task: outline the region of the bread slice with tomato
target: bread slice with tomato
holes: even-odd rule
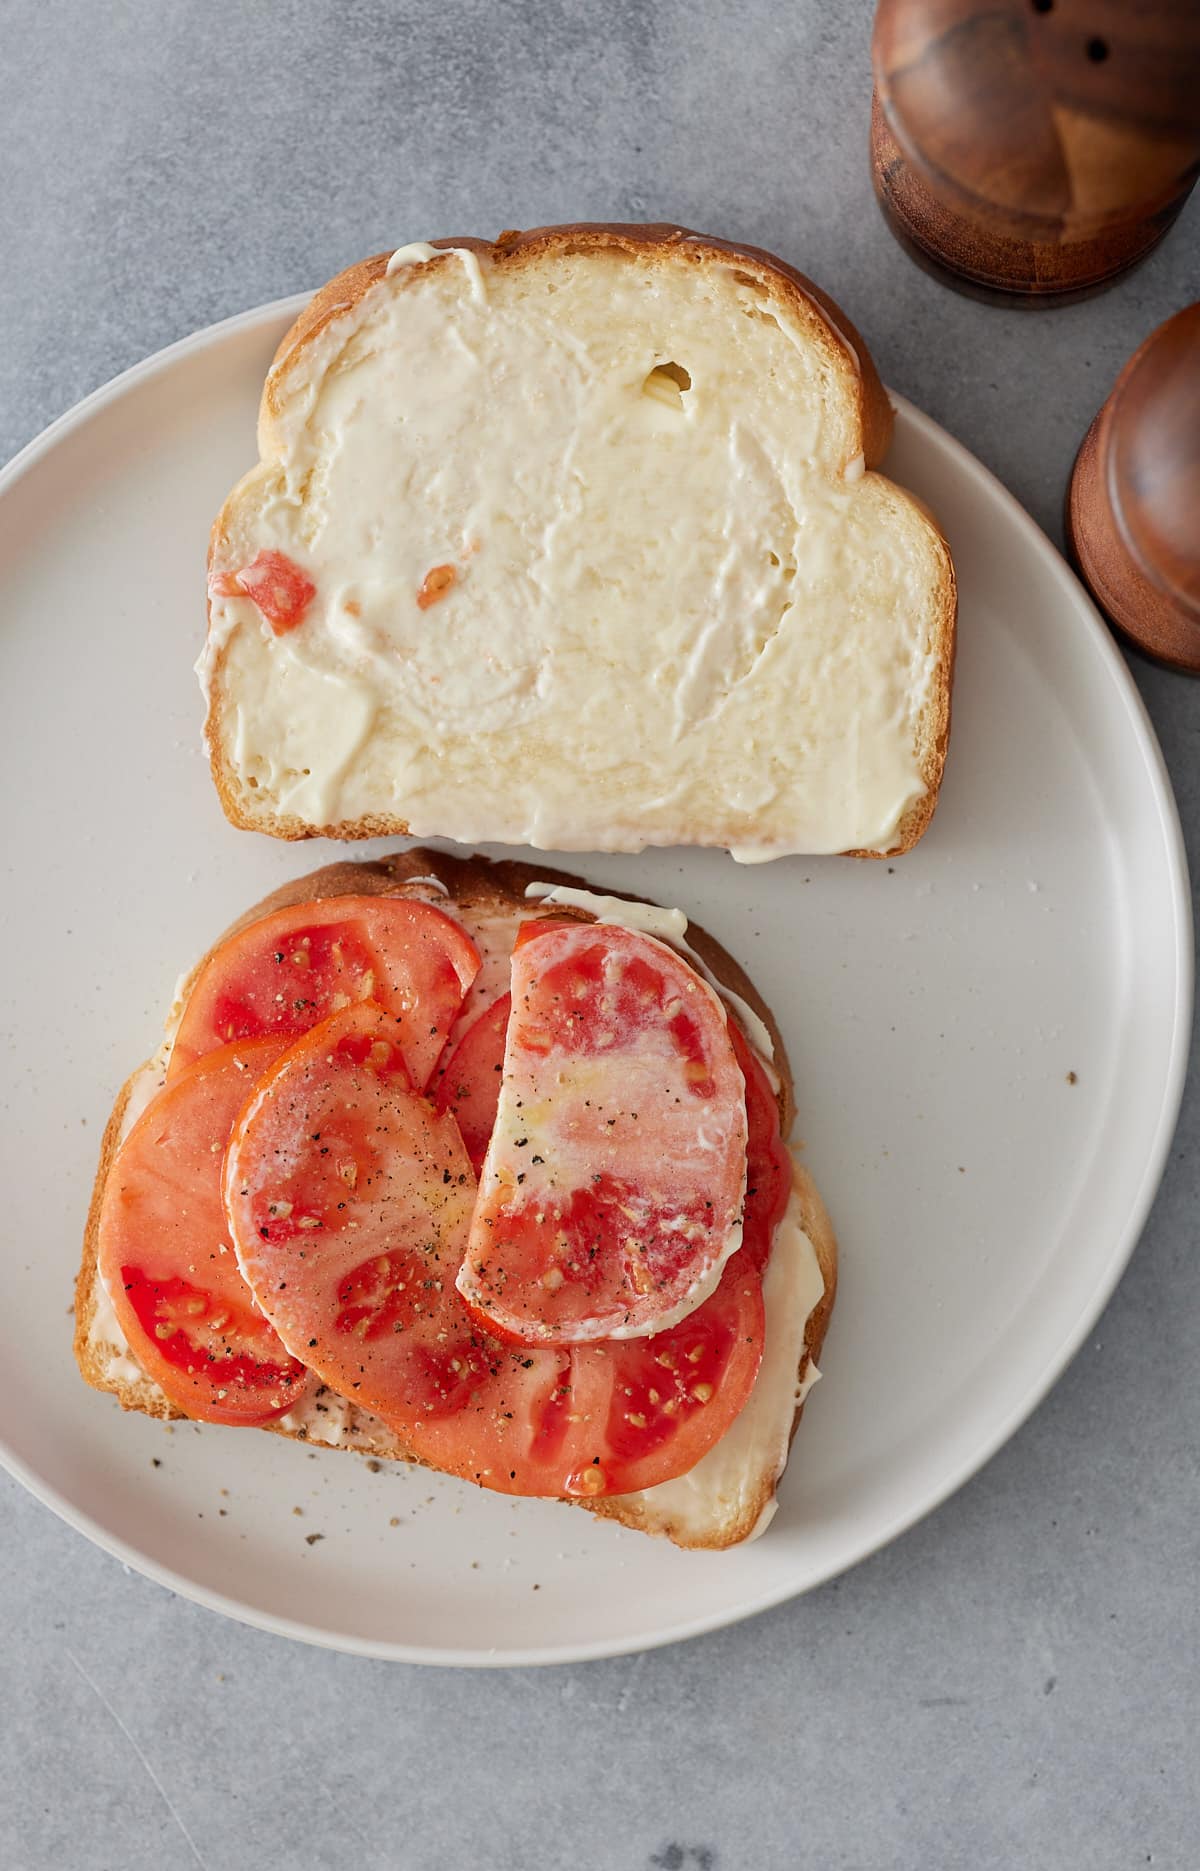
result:
[[[584,225],[410,246],[355,264],[321,290],[283,338],[265,383],[259,418],[259,461],[229,495],[211,533],[208,638],[200,666],[213,778],[232,822],[279,837],[408,835],[568,850],[628,851],[679,844],[725,847],[745,858],[836,852],[878,856],[909,850],[933,816],[947,745],[957,602],[950,552],[924,506],[878,472],[892,434],[892,411],[863,340],[829,297],[786,263],[762,251],[668,227]]]
[[[75,1353],[85,1380],[142,1413],[249,1427],[434,1467],[502,1493],[560,1498],[686,1546],[726,1548],[765,1527],[828,1324],[836,1285],[836,1242],[811,1180],[786,1147],[794,1103],[786,1052],[770,1012],[733,958],[679,913],[596,894],[563,873],[416,848],[375,863],[339,863],[286,886],[238,921],[181,984],[161,1049],[122,1089],[105,1134],[76,1289]]]

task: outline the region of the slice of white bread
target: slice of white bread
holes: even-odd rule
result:
[[[211,534],[210,588],[222,589],[261,552],[283,552],[316,587],[298,626],[275,635],[247,595],[212,595],[201,673],[213,776],[231,821],[281,837],[408,835],[575,850],[710,844],[750,860],[797,852],[881,855],[910,849],[933,816],[947,746],[956,607],[952,560],[937,527],[918,501],[875,472],[891,438],[892,412],[863,342],[830,299],[772,255],[671,228],[593,225],[409,247],[355,265],[319,292],[282,341],[265,384],[259,420],[260,462],[230,494]]]
[[[773,1512],[775,1490],[816,1366],[836,1291],[837,1250],[829,1220],[808,1174],[797,1165],[791,1208],[778,1234],[764,1289],[768,1313],[764,1361],[750,1401],[731,1429],[691,1475],[636,1494],[574,1504],[690,1547],[724,1548],[761,1531]],[[339,863],[287,884],[238,920],[233,929],[292,903],[346,894],[413,894],[427,897],[461,918],[485,948],[489,932],[510,933],[515,916],[529,913],[525,887],[536,880],[587,889],[579,878],[515,863],[496,863],[417,848],[374,863]],[[100,1205],[121,1139],[162,1082],[174,1030],[200,963],[180,985],[161,1050],[129,1080],[118,1096],[104,1136],[75,1293],[75,1353],[82,1375],[94,1388],[114,1393],[123,1406],[167,1421],[181,1414],[135,1364],[96,1268]],[[350,1448],[377,1459],[414,1460],[390,1427],[326,1390],[270,1428],[311,1443]],[[734,960],[700,929],[690,926],[687,941],[721,984],[753,1009],[771,1033],[783,1135],[787,1138],[794,1114],[792,1081],[785,1051],[770,1011]],[[494,965],[483,988],[487,995],[503,990]]]

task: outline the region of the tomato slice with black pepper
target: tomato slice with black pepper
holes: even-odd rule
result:
[[[551,1349],[506,1346],[480,1328],[453,1284],[469,1235],[477,1184],[456,1121],[411,1090],[386,1016],[366,1005],[339,1013],[295,1043],[262,1081],[237,1124],[226,1161],[226,1213],[242,1272],[283,1342],[333,1389],[388,1422],[412,1454],[492,1489],[518,1494],[585,1498],[651,1485],[685,1471],[719,1438],[748,1397],[762,1352],[761,1282],[753,1269],[732,1280],[661,1341]]]
[[[580,1379],[598,1366],[603,1449],[599,1462],[604,1484],[578,1470],[572,1492],[582,1495],[640,1490],[691,1470],[728,1428],[748,1400],[761,1364],[765,1327],[761,1269],[742,1265],[741,1254],[732,1256],[715,1291],[680,1323],[651,1337],[574,1347],[571,1366]],[[590,1395],[580,1383],[581,1399]]]
[[[504,1062],[505,1038],[511,1007],[511,995],[505,994],[482,1012],[467,1029],[447,1061],[438,1071],[434,1101],[439,1112],[449,1111],[455,1118],[476,1175],[480,1174],[495,1123]]]
[[[413,1085],[422,1089],[432,1075],[451,1028],[481,963],[477,948],[461,926],[439,908],[421,900],[397,897],[340,896],[294,905],[253,922],[223,942],[205,963],[187,999],[171,1055],[171,1075],[216,1046],[266,1035],[292,1040],[335,1012],[359,1002],[372,1001],[391,1015]]]
[[[744,1079],[747,1108],[747,1198],[743,1216],[742,1256],[760,1270],[765,1268],[776,1229],[786,1209],[792,1184],[791,1160],[780,1134],[777,1100],[762,1063],[733,1017],[729,1016],[729,1036]],[[479,1014],[436,1075],[436,1108],[451,1111],[456,1118],[475,1171],[481,1172],[498,1107],[511,995],[505,994]]]
[[[100,1274],[126,1338],[139,1365],[177,1407],[193,1418],[227,1424],[262,1425],[290,1409],[311,1385],[305,1365],[288,1354],[241,1276],[226,1226],[221,1187],[223,1157],[233,1124],[259,1076],[278,1058],[281,1043],[269,1039],[217,1049],[166,1085],[140,1116],[121,1145],[108,1178],[99,1221],[98,1258]]]
[[[684,1317],[714,1290],[725,1262],[740,1243],[747,1160],[746,1096],[725,1013],[715,993],[681,957],[655,938],[614,925],[549,922],[528,925],[512,956],[512,1001],[499,1102],[459,1289],[488,1329],[515,1342],[556,1345],[650,1335]]]
[[[209,592],[211,597],[247,597],[254,603],[274,635],[286,634],[301,623],[316,593],[316,585],[295,562],[277,549],[264,548],[241,570],[215,574],[209,578]]]
[[[454,1118],[412,1091],[386,1015],[365,1005],[334,1016],[286,1052],[246,1109],[231,1142],[226,1171],[226,1208],[242,1271],[282,1338],[331,1388],[390,1423],[412,1451],[453,1472],[521,1493],[558,1493],[553,1459],[567,1425],[558,1392],[565,1388],[566,1360],[515,1358],[480,1333],[456,1294],[453,1281],[465,1244],[477,1183]]]
[[[741,1247],[725,1268],[715,1293],[671,1330],[646,1338],[575,1350],[574,1361],[607,1354],[614,1361],[606,1427],[606,1467],[616,1492],[652,1487],[661,1478],[661,1454],[667,1450],[677,1473],[688,1473],[713,1444],[711,1411],[715,1402],[725,1431],[748,1399],[759,1368],[765,1323],[761,1281],[792,1187],[791,1159],[781,1137],[778,1103],[760,1061],[731,1015],[727,1027],[745,1084],[747,1116],[747,1182]]]

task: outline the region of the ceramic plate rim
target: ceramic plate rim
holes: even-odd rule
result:
[[[1128,1216],[1115,1235],[1107,1262],[1080,1307],[1074,1325],[1000,1422],[935,1485],[868,1535],[851,1553],[800,1585],[780,1584],[714,1612],[640,1634],[551,1647],[529,1646],[499,1653],[376,1641],[283,1617],[217,1592],[146,1556],[137,1547],[104,1529],[17,1455],[0,1430],[0,1465],[63,1521],[118,1560],[172,1592],[243,1624],[320,1647],[373,1658],[456,1668],[546,1666],[603,1659],[676,1643],[740,1622],[813,1589],[865,1560],[931,1513],[984,1467],[1034,1411],[1070,1363],[1111,1297],[1143,1230],[1163,1175],[1183,1096],[1190,1040],[1194,987],[1191,896],[1185,845],[1173,787],[1148,711],[1109,631],[1079,582],[1050,540],[1015,497],[963,444],[896,392],[888,391],[892,403],[917,434],[945,449],[958,472],[975,479],[989,499],[1016,522],[1030,549],[1049,566],[1070,610],[1098,653],[1106,675],[1121,697],[1137,749],[1144,763],[1161,824],[1174,912],[1176,994],[1162,1096],[1153,1139]],[[128,368],[63,412],[0,469],[0,498],[94,415],[182,360],[240,332],[296,315],[312,295],[300,292],[265,303],[186,335]]]

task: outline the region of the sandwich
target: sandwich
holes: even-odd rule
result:
[[[835,1239],[812,1180],[786,1144],[794,1112],[791,1070],[771,1012],[736,962],[681,912],[599,893],[564,873],[417,848],[371,863],[338,863],[286,886],[238,921],[180,983],[160,1050],[126,1082],[106,1128],[76,1288],[75,1353],[85,1381],[143,1414],[277,1433],[382,1459],[422,1463],[501,1494],[557,1498],[688,1547],[727,1548],[764,1530],[821,1349],[836,1289]]]

